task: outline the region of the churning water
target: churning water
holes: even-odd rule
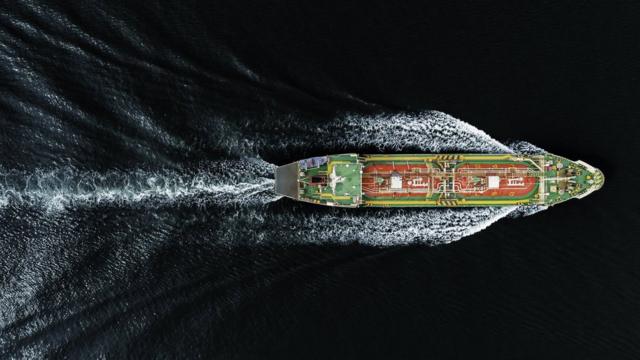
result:
[[[437,245],[455,241],[486,228],[502,218],[530,214],[541,208],[407,209],[341,209],[321,207],[280,198],[272,190],[275,165],[311,156],[347,152],[535,152],[541,150],[525,142],[506,146],[470,124],[441,112],[399,113],[357,98],[335,84],[324,83],[320,73],[307,88],[293,82],[279,67],[252,66],[241,45],[227,30],[239,28],[231,20],[213,13],[200,16],[195,9],[184,10],[181,2],[145,2],[143,7],[123,2],[46,4],[38,1],[19,1],[0,11],[0,254],[0,358],[65,357],[69,358],[154,357],[183,358],[200,348],[227,359],[247,343],[269,340],[265,324],[283,317],[267,313],[279,304],[264,299],[287,279],[311,297],[316,288],[298,275],[317,267],[320,274],[344,261],[340,253],[357,245],[369,251],[391,251],[393,244]],[[265,303],[268,312],[239,321],[257,303]]]
[[[274,166],[256,157],[234,160],[211,161],[199,166],[196,170],[145,170],[83,171],[71,166],[27,171],[4,169],[0,174],[0,206],[24,206],[41,207],[50,212],[62,212],[71,208],[104,205],[147,207],[169,206],[176,204],[191,206],[214,206],[233,209],[234,217],[220,221],[219,226],[246,233],[229,232],[230,236],[260,240],[274,238],[268,234],[276,229],[279,241],[337,242],[342,243],[359,242],[374,245],[392,245],[422,242],[429,244],[442,244],[470,235],[509,215],[530,214],[539,211],[542,207],[519,207],[456,209],[423,209],[416,211],[393,209],[370,209],[363,211],[327,209],[309,214],[283,214],[272,213],[266,205],[281,198],[272,191]],[[349,149],[372,148],[401,152],[407,148],[433,153],[442,152],[533,153],[542,150],[530,144],[521,142],[506,146],[469,124],[440,112],[431,111],[419,114],[401,114],[370,116],[349,115],[323,126],[306,127],[297,120],[292,124],[279,123],[289,131],[274,144],[263,138],[251,138],[252,147],[302,148],[320,137],[327,148]],[[227,140],[230,147],[242,141],[229,136]],[[238,222],[251,224],[242,228],[237,228]],[[285,225],[286,233],[279,229]]]
[[[227,249],[253,247],[360,243],[379,247],[415,243],[434,245],[448,243],[480,231],[502,218],[531,214],[544,208],[392,209],[347,209],[320,207],[280,198],[273,190],[275,165],[260,159],[253,157],[206,161],[189,168],[84,170],[72,165],[24,170],[2,168],[0,172],[0,214],[4,220],[0,243],[3,253],[0,269],[4,275],[0,297],[0,347],[6,355],[37,357],[57,352],[74,339],[85,339],[87,329],[99,329],[94,341],[119,344],[124,340],[117,334],[123,327],[127,332],[125,344],[147,332],[158,313],[175,311],[184,303],[197,302],[198,290],[182,295],[182,289],[198,288],[200,270],[225,262],[214,255],[208,260],[201,254],[218,254],[220,247]],[[402,151],[406,148],[428,152],[536,152],[541,150],[530,144],[520,143],[506,146],[465,122],[439,112],[412,114],[365,116],[348,115],[325,126],[304,127],[297,122],[288,126],[287,138],[272,142],[256,136],[248,139],[249,148],[301,148],[320,134],[327,148],[353,149],[377,147],[382,151]],[[79,347],[81,355],[103,353],[90,343]],[[232,149],[244,141],[228,132],[225,143]],[[123,311],[128,312],[126,324],[113,324]],[[173,257],[179,266],[165,256],[176,251],[185,253]],[[188,277],[182,277],[186,266],[191,269]],[[230,280],[247,275],[229,274]]]

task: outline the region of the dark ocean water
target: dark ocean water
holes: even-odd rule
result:
[[[216,358],[225,359],[308,358],[500,358],[637,359],[640,355],[640,211],[631,196],[639,170],[628,162],[638,155],[639,52],[638,7],[630,2],[607,5],[542,3],[537,7],[499,5],[368,2],[359,4],[215,1],[73,2],[15,1],[0,5],[0,358]],[[272,192],[274,167],[305,157],[344,152],[483,152],[538,151],[537,147],[602,168],[608,181],[602,191],[523,218],[522,208],[457,210],[329,209],[282,199]]]

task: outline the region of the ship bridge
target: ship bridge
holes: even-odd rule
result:
[[[355,207],[360,205],[362,197],[362,167],[357,154],[341,154],[337,155],[310,158],[279,167],[276,171],[276,192],[294,199],[319,204],[333,206]]]

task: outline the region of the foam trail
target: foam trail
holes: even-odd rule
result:
[[[387,209],[382,209],[373,216],[367,217],[366,221],[361,222],[361,229],[354,228],[348,229],[337,227],[328,232],[333,236],[340,235],[347,240],[351,236],[361,243],[378,246],[385,246],[416,243],[423,243],[433,245],[437,245],[449,243],[478,232],[510,214],[516,208],[512,207],[496,208],[446,209],[430,209],[417,212],[398,211],[386,215],[381,213]],[[358,222],[356,217],[347,220],[347,222]],[[340,234],[346,231],[350,234]]]
[[[548,209],[549,207],[545,205],[531,205],[529,206],[519,206],[513,211],[509,214],[509,217],[514,218],[530,216],[540,212]]]
[[[527,154],[531,155],[540,154],[546,153],[547,151],[537,146],[525,141],[516,141],[509,144],[508,146],[514,153],[523,154]]]
[[[31,172],[12,170],[0,172],[0,207],[14,204],[45,207],[49,210],[58,210],[75,206],[91,206],[100,204],[147,205],[185,202],[202,205],[209,204],[219,205],[234,204],[262,204],[277,200],[279,196],[272,192],[274,166],[259,159],[213,161],[195,171],[162,170],[152,171],[139,169],[130,171],[116,170],[102,173],[94,171],[83,171],[70,167],[47,170],[42,169]]]
[[[418,113],[402,113],[370,115],[354,114],[346,114],[335,119],[318,121],[293,116],[272,118],[262,124],[249,123],[242,129],[228,119],[216,119],[216,123],[220,128],[216,131],[226,133],[218,145],[224,152],[231,154],[244,154],[250,157],[265,151],[290,154],[311,153],[320,154],[328,149],[332,152],[357,152],[361,149],[375,148],[382,152],[405,152],[409,151],[430,152],[453,152],[458,151],[492,153],[513,153],[512,149],[496,140],[481,130],[459,119],[438,111],[427,111]]]
[[[272,191],[274,165],[257,159],[213,161],[195,171],[168,170],[150,171],[141,169],[130,171],[116,170],[104,173],[79,170],[71,167],[30,172],[12,171],[0,171],[0,205],[21,204],[42,206],[49,210],[57,210],[77,206],[94,206],[100,204],[120,204],[130,206],[149,206],[182,203],[193,205],[233,205],[266,204],[281,198]],[[296,205],[283,207],[280,213],[260,208],[241,208],[217,224],[218,240],[240,231],[248,231],[237,239],[241,241],[260,242],[285,238],[289,242],[301,241],[318,243],[337,242],[358,242],[378,246],[414,243],[442,244],[454,241],[477,232],[504,217],[528,216],[547,207],[467,208],[461,209],[368,209],[364,211],[324,208],[309,212],[295,210]],[[371,116],[349,115],[315,128],[297,129],[292,136],[281,137],[272,145],[296,149],[323,138],[323,148],[357,150],[363,148],[375,147],[383,151],[405,152],[409,149],[427,152],[464,152],[539,153],[545,151],[526,142],[516,142],[507,146],[467,123],[440,112],[430,111],[418,114],[399,114]],[[308,123],[286,120],[292,127],[308,127]],[[280,232],[283,226],[287,229],[285,234]]]
[[[267,216],[258,210],[250,208],[239,208],[236,213],[226,216],[214,228],[215,236],[210,237],[227,243],[242,242],[242,244],[280,242],[287,238],[287,243],[314,243],[318,244],[335,243],[343,244],[358,243],[376,246],[388,246],[417,243],[435,245],[450,243],[480,231],[515,211],[516,207],[439,209],[363,209],[359,210],[347,209],[323,208],[311,213],[304,211],[298,211],[295,205],[280,212],[275,211]]]
[[[271,236],[263,236],[271,226],[286,226],[289,231],[297,232],[297,236],[286,236],[290,238],[320,243],[329,242],[357,242],[380,246],[413,243],[441,244],[454,241],[477,232],[505,217],[527,216],[545,210],[547,206],[500,207],[499,208],[423,209],[415,211],[383,209],[360,213],[351,211],[334,213],[330,211],[296,216],[292,222],[290,216],[270,214],[267,218],[255,214],[246,216],[255,218],[251,224],[263,224],[257,229],[243,239],[255,237],[255,241],[278,238]],[[321,138],[323,147],[353,151],[364,148],[377,148],[381,152],[401,152],[416,151],[436,153],[443,152],[515,153],[536,154],[546,151],[529,143],[521,141],[506,145],[496,140],[481,130],[459,119],[438,111],[428,111],[420,113],[381,114],[373,116],[350,114],[330,122],[314,125],[304,122],[287,120],[288,124],[281,124],[281,128],[288,129],[290,136],[282,137],[273,145],[282,149],[309,148]],[[262,223],[271,221],[276,218],[273,225]]]
[[[429,111],[417,114],[408,114],[404,113],[389,115],[381,115],[370,117],[366,117],[354,115],[347,116],[343,124],[346,134],[346,141],[356,146],[375,146],[381,149],[391,149],[395,151],[400,151],[406,148],[415,148],[432,152],[460,151],[471,152],[491,152],[510,153],[514,150],[492,138],[486,133],[467,123],[442,112],[434,111]]]

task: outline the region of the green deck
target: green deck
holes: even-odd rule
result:
[[[355,154],[330,155],[328,163],[318,167],[308,169],[304,174],[299,177],[299,182],[304,185],[301,186],[300,199],[307,200],[321,204],[334,204],[337,206],[357,206],[360,202],[362,196],[361,177],[362,165]],[[308,185],[314,176],[328,176],[332,173],[345,180],[336,183],[335,193],[332,188],[327,186],[323,187]]]
[[[574,162],[552,154],[534,155],[488,154],[385,154],[375,155],[342,154],[302,160],[298,164],[298,193],[295,199],[324,205],[348,207],[367,206],[392,207],[443,207],[533,205],[552,205],[576,197],[582,197],[601,187],[604,179],[600,171],[582,162]],[[442,185],[442,189],[434,189],[430,192],[415,194],[410,191],[402,195],[382,196],[386,192],[372,193],[370,189],[363,190],[363,171],[370,179],[374,177],[371,172],[367,173],[366,169],[374,169],[375,165],[403,166],[410,171],[429,173],[434,185],[433,176],[438,179]],[[529,182],[526,192],[515,196],[497,195],[498,191],[481,195],[458,192],[452,189],[456,182],[461,177],[472,184],[486,182],[482,172],[495,171],[490,166],[499,171],[523,173]],[[515,164],[522,166],[514,170],[506,166]],[[483,167],[471,169],[464,165],[474,165]],[[464,175],[455,175],[458,168]],[[463,171],[472,171],[470,175]]]

